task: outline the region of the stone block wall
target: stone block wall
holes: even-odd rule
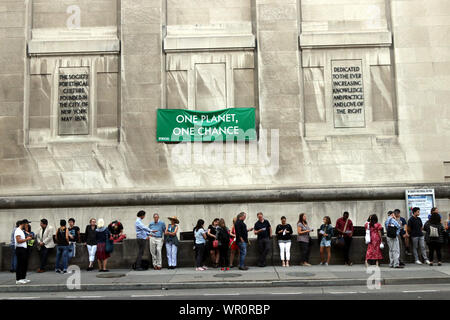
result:
[[[360,0],[240,0],[221,1],[177,0],[80,0],[55,2],[51,0],[0,0],[0,196],[22,195],[107,194],[212,190],[218,191],[325,187],[338,188],[349,186],[369,187],[398,185],[412,187],[418,184],[434,185],[448,182],[450,178],[449,47],[450,9],[447,0]],[[218,144],[165,144],[156,142],[156,112],[158,108],[180,108],[211,110],[229,107],[256,107],[259,138],[257,142],[220,149]],[[88,69],[90,77],[88,134],[58,135],[58,77],[62,68]],[[363,93],[362,117],[353,122],[335,112],[334,100],[333,66],[346,64],[358,66],[363,79],[359,86]],[[322,215],[340,214],[341,206],[325,201],[323,210],[313,214],[316,220]],[[9,209],[2,212],[1,225],[9,229],[17,213]],[[360,220],[378,203],[368,198],[366,208],[357,213]],[[74,209],[75,218],[85,221],[81,212],[91,212],[96,208]],[[67,214],[61,207],[55,213],[55,221]],[[175,205],[168,211],[183,212],[185,206]],[[230,155],[237,157],[231,164],[221,161]],[[192,215],[186,228],[195,223]],[[231,209],[226,219],[237,213]]]

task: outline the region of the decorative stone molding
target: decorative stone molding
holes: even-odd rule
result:
[[[65,29],[32,29],[32,38],[28,43],[28,53],[30,56],[53,55],[63,55],[100,54],[104,53],[119,54],[120,50],[120,41],[117,36],[117,31],[116,27],[97,27],[93,28],[83,28],[71,30]]]

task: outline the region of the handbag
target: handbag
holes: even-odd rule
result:
[[[369,223],[366,223],[366,230],[365,239],[365,243],[368,244],[371,242],[370,230],[370,226]]]
[[[215,240],[211,243],[213,244],[213,248],[218,248],[219,244],[219,241],[217,240]]]
[[[341,234],[337,236],[335,243],[336,246],[342,248],[346,245],[345,244],[344,236]],[[345,233],[346,228],[348,224],[348,219],[347,219],[343,229],[342,231]]]
[[[114,241],[110,239],[109,234],[108,235],[106,241],[105,248],[105,252],[109,254],[113,252],[114,248]]]

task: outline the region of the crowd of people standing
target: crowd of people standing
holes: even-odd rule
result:
[[[56,250],[55,272],[60,273],[67,273],[69,262],[76,254],[76,243],[83,243],[86,247],[89,258],[88,271],[92,271],[97,259],[99,272],[108,272],[107,263],[115,243],[127,238],[123,231],[123,225],[117,220],[106,226],[104,220],[92,218],[86,227],[83,240],[80,228],[75,225],[75,219],[70,218],[67,225],[66,220],[60,220],[60,226],[55,230],[45,218],[40,221],[40,228],[34,233],[28,220],[18,221],[11,235],[11,246],[12,252],[11,271],[16,273],[16,284],[29,283],[26,277],[29,257],[34,246],[39,250],[40,262],[38,273],[46,272],[48,256],[52,251]],[[272,250],[271,236],[276,235],[282,267],[289,267],[291,258],[291,245],[294,234],[292,226],[288,224],[285,216],[281,216],[281,223],[277,225],[274,232],[271,225],[262,212],[257,212],[257,220],[251,228],[246,226],[247,213],[241,212],[233,220],[231,228],[227,227],[224,219],[215,218],[206,229],[204,219],[199,219],[193,231],[196,271],[203,271],[208,269],[205,262],[209,257],[212,267],[226,271],[233,267],[234,257],[238,257],[238,269],[248,270],[245,260],[249,243],[249,232],[253,232],[257,239],[257,246],[259,254],[257,263],[258,267],[265,267],[268,253]],[[406,265],[401,259],[400,253],[403,249],[406,256],[414,256],[415,263],[433,265],[435,254],[438,266],[442,265],[442,255],[441,250],[450,230],[450,218],[444,223],[437,207],[432,209],[426,223],[422,223],[419,208],[412,208],[412,215],[408,221],[402,217],[399,208],[389,212],[384,227],[379,222],[376,214],[370,215],[365,224],[367,249],[365,257],[366,265],[379,263],[383,258],[383,230],[386,230],[386,240],[389,251],[389,265],[393,268],[402,268]],[[134,269],[139,271],[148,269],[149,263],[142,259],[148,241],[154,270],[162,270],[162,249],[165,244],[169,269],[175,269],[177,265],[179,221],[176,216],[168,217],[168,225],[161,221],[158,213],[153,214],[153,219],[148,226],[143,223],[146,212],[142,210],[137,213],[135,225],[138,253]],[[349,217],[349,212],[344,212],[333,227],[330,217],[326,215],[318,231],[320,251],[320,265],[329,265],[331,258],[331,246],[342,249],[345,265],[351,266],[350,251],[354,230],[353,223]],[[309,225],[306,213],[300,213],[297,224],[297,237],[300,253],[300,266],[312,266],[309,261],[312,242],[311,233],[315,231]],[[425,245],[428,245],[429,257]]]

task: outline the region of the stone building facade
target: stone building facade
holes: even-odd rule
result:
[[[386,211],[397,207],[405,211],[404,189],[424,186],[435,188],[438,207],[444,212],[450,209],[450,2],[446,0],[40,0],[0,0],[0,241],[7,241],[14,222],[23,216],[34,222],[45,216],[54,226],[62,218],[74,217],[80,226],[86,225],[91,216],[107,220],[120,219],[130,237],[134,237],[133,224],[137,210],[143,208],[150,213],[159,212],[162,217],[178,215],[182,231],[190,231],[198,217],[208,222],[217,216],[224,217],[230,225],[233,216],[243,210],[249,212],[251,222],[256,219],[256,212],[263,211],[275,225],[283,214],[294,225],[300,212],[308,213],[314,227],[318,227],[324,215],[330,215],[333,221],[346,209],[357,225],[362,225],[370,212],[383,216]],[[255,107],[258,142],[232,145],[230,149],[217,149],[215,144],[169,144],[156,142],[156,111],[160,108],[177,108],[210,111],[232,107]],[[79,94],[80,112],[63,119],[60,113],[69,108],[70,94]],[[72,81],[80,81],[81,91],[63,91],[71,86]],[[237,158],[225,163],[228,154]]]

